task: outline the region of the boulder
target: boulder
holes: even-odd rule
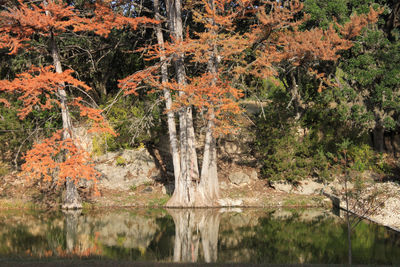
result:
[[[310,179],[308,179],[300,181],[300,184],[295,188],[295,192],[299,194],[308,195],[316,194],[320,194],[324,187],[324,185],[315,181]]]
[[[242,171],[238,171],[229,174],[228,179],[229,179],[231,183],[238,185],[242,185],[246,184],[250,182],[250,176],[244,172]]]
[[[299,181],[298,185],[294,186],[294,185],[285,181],[271,181],[271,185],[277,190],[282,192],[299,194],[306,195],[320,194],[324,187],[324,185],[315,181],[311,179],[304,179],[306,180]]]
[[[288,193],[292,192],[293,188],[292,184],[289,183],[285,181],[271,181],[270,183],[272,187],[279,191]]]

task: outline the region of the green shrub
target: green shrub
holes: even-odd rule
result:
[[[107,114],[107,119],[117,134],[116,137],[109,135],[102,141],[102,145],[106,145],[105,147],[106,151],[115,151],[121,149],[136,148],[146,143],[154,143],[158,140],[158,135],[162,134],[164,130],[161,121],[162,111],[156,103],[157,99],[157,95],[148,95],[140,97],[130,96],[119,99],[109,110]]]
[[[371,147],[367,144],[362,144],[358,145],[350,145],[348,153],[349,159],[351,160],[352,164],[352,169],[363,172],[361,171],[371,170],[375,164],[374,165],[375,159],[375,154]]]

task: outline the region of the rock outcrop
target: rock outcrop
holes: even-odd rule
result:
[[[154,182],[154,180],[160,177],[160,172],[157,168],[154,159],[145,148],[137,150],[124,150],[120,152],[109,152],[101,156],[95,157],[96,169],[103,175],[99,180],[99,186],[105,188],[109,189],[130,190],[131,187],[135,187],[144,184],[149,184]]]

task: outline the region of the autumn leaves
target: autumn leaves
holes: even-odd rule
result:
[[[36,50],[40,53],[52,56],[53,62],[45,62],[40,66],[31,67],[11,80],[0,80],[0,92],[17,95],[22,104],[18,114],[22,120],[35,109],[46,110],[57,108],[62,113],[63,127],[51,137],[34,146],[26,155],[23,170],[38,178],[51,180],[55,169],[60,183],[69,177],[75,181],[82,179],[96,180],[98,173],[94,170],[88,154],[80,148],[79,142],[72,134],[71,113],[79,114],[79,119],[85,117],[89,120],[90,131],[114,133],[102,116],[102,110],[88,104],[83,98],[92,89],[76,77],[71,69],[63,70],[61,66],[62,59],[58,51],[63,35],[68,32],[77,35],[84,33],[96,34],[106,38],[112,29],[136,30],[140,24],[169,25],[162,35],[160,26],[161,39],[139,49],[147,59],[146,67],[119,81],[119,85],[125,94],[136,94],[139,89],[146,87],[152,92],[161,91],[168,102],[166,110],[173,124],[175,114],[180,113],[181,124],[180,151],[193,150],[180,158],[180,167],[175,168],[179,178],[191,182],[207,172],[207,168],[199,172],[194,142],[192,109],[205,118],[210,141],[207,159],[216,171],[216,157],[215,138],[232,131],[236,116],[242,112],[238,102],[243,96],[244,79],[263,79],[276,75],[283,65],[290,66],[289,73],[293,68],[302,67],[311,75],[321,80],[321,87],[333,85],[331,81],[315,67],[320,61],[335,62],[338,58],[338,52],[352,47],[352,39],[369,23],[376,22],[379,12],[372,9],[368,15],[353,16],[346,25],[332,25],[327,29],[314,28],[308,29],[302,26],[308,17],[303,11],[301,1],[266,1],[256,4],[250,1],[213,0],[189,1],[182,7],[180,1],[166,1],[164,13],[168,19],[160,21],[147,17],[130,17],[117,12],[110,7],[119,1],[96,1],[79,10],[75,6],[52,0],[31,2],[18,0],[16,4],[9,4],[0,14],[0,49],[8,49],[10,54],[15,55],[26,49]],[[33,41],[39,37],[51,45],[44,49]],[[182,18],[191,22],[182,26]],[[180,170],[187,175],[183,179]],[[4,100],[0,99],[0,103],[9,104]],[[167,41],[159,41],[165,37]]]

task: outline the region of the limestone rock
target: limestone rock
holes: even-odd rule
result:
[[[229,179],[231,183],[238,185],[242,185],[246,184],[250,182],[250,176],[246,174],[246,173],[242,171],[237,171],[239,172],[234,172],[229,174],[228,179]]]
[[[321,192],[324,188],[324,184],[315,181],[311,179],[304,179],[306,180],[299,181],[298,185],[294,187],[294,185],[285,181],[271,181],[271,185],[277,190],[282,192],[299,194],[306,195],[320,194]]]
[[[292,192],[293,188],[292,184],[289,183],[285,181],[271,181],[270,183],[272,187],[279,191],[288,193]]]
[[[305,179],[307,180],[300,181],[300,185],[295,188],[295,192],[299,194],[308,195],[316,194],[320,194],[321,191],[324,187],[324,185],[315,181],[310,179]]]
[[[249,174],[251,180],[258,180],[258,174],[256,170],[254,169],[252,169]]]
[[[95,157],[96,169],[103,175],[99,180],[99,186],[110,189],[129,190],[133,186],[138,186],[147,183],[152,183],[160,175],[160,171],[156,167],[154,160],[146,149],[142,149],[138,150],[126,150],[119,152],[110,152],[96,158]]]
[[[241,206],[243,202],[241,199],[235,199],[227,198],[223,198],[225,199],[220,199],[218,200],[218,204],[223,207],[224,207]]]

